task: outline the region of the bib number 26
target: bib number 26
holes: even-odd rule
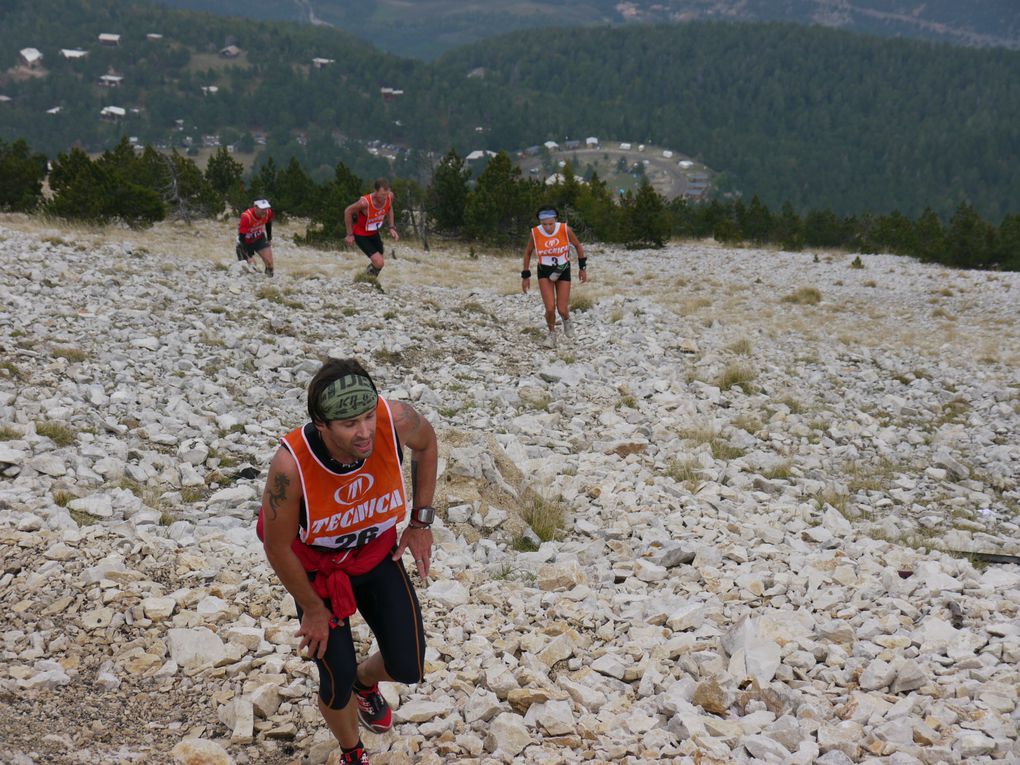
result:
[[[357,533],[353,533],[340,536],[336,540],[335,548],[339,550],[346,550],[363,547],[375,539],[378,535],[379,529],[373,526],[362,530]]]

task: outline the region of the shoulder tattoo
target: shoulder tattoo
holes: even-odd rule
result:
[[[402,403],[400,411],[396,416],[396,420],[399,426],[408,428],[408,433],[405,435],[410,435],[416,432],[420,426],[422,417],[411,404]]]
[[[270,518],[275,521],[278,516],[278,512],[287,498],[287,490],[290,484],[290,479],[281,472],[275,475],[268,493]]]

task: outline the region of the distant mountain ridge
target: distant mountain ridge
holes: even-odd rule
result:
[[[411,57],[430,59],[451,49],[509,31],[550,26],[683,22],[702,20],[780,21],[823,26],[877,35],[921,38],[978,47],[1020,48],[1020,4],[1015,0],[744,0],[548,0],[540,4],[509,0],[488,0],[485,4],[465,3],[455,0],[373,0],[371,6],[351,0],[294,0],[285,4],[272,0],[156,0],[166,6],[267,20],[289,20],[337,27],[368,40],[384,50]]]

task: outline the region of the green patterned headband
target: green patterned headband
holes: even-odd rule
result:
[[[325,388],[319,398],[319,406],[326,420],[351,420],[375,408],[378,396],[369,379],[360,375],[350,374],[333,381]]]

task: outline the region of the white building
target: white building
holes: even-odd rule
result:
[[[599,145],[599,141],[597,137],[592,136],[587,138],[586,138],[585,142],[587,147],[592,148],[597,148]]]
[[[118,121],[126,116],[126,109],[115,106],[105,106],[100,113],[100,118],[109,121]]]
[[[163,39],[163,35],[159,33],[147,33],[145,38],[149,41],[155,42],[159,41]]]
[[[662,155],[663,157],[668,159],[673,157],[673,152],[669,150],[663,150]]]
[[[219,88],[215,85],[208,86],[200,86],[204,96],[214,95],[218,92]]]
[[[465,161],[476,161],[483,158],[496,156],[495,152],[487,150],[474,150],[466,156]]]
[[[74,60],[83,58],[88,55],[88,51],[77,49],[61,49],[60,52],[61,56],[68,60]]]
[[[631,150],[632,146],[630,143],[620,143],[619,148],[622,150],[627,151]]]
[[[50,115],[55,115],[60,113],[62,109],[62,106],[57,106],[50,109],[46,110],[46,113]]]
[[[543,144],[550,152],[559,148],[559,144],[557,142],[549,140],[551,141],[547,141]]]
[[[101,45],[112,47],[120,46],[121,34],[104,33],[98,34],[98,40]]]
[[[123,81],[123,76],[117,75],[108,75],[102,75],[99,79],[99,84],[104,87],[114,88],[120,86]]]
[[[35,67],[41,62],[43,57],[41,52],[35,48],[25,48],[19,51],[20,58],[24,65],[31,67]]]
[[[333,59],[317,57],[312,59],[312,64],[315,69],[322,69],[336,62]]]

